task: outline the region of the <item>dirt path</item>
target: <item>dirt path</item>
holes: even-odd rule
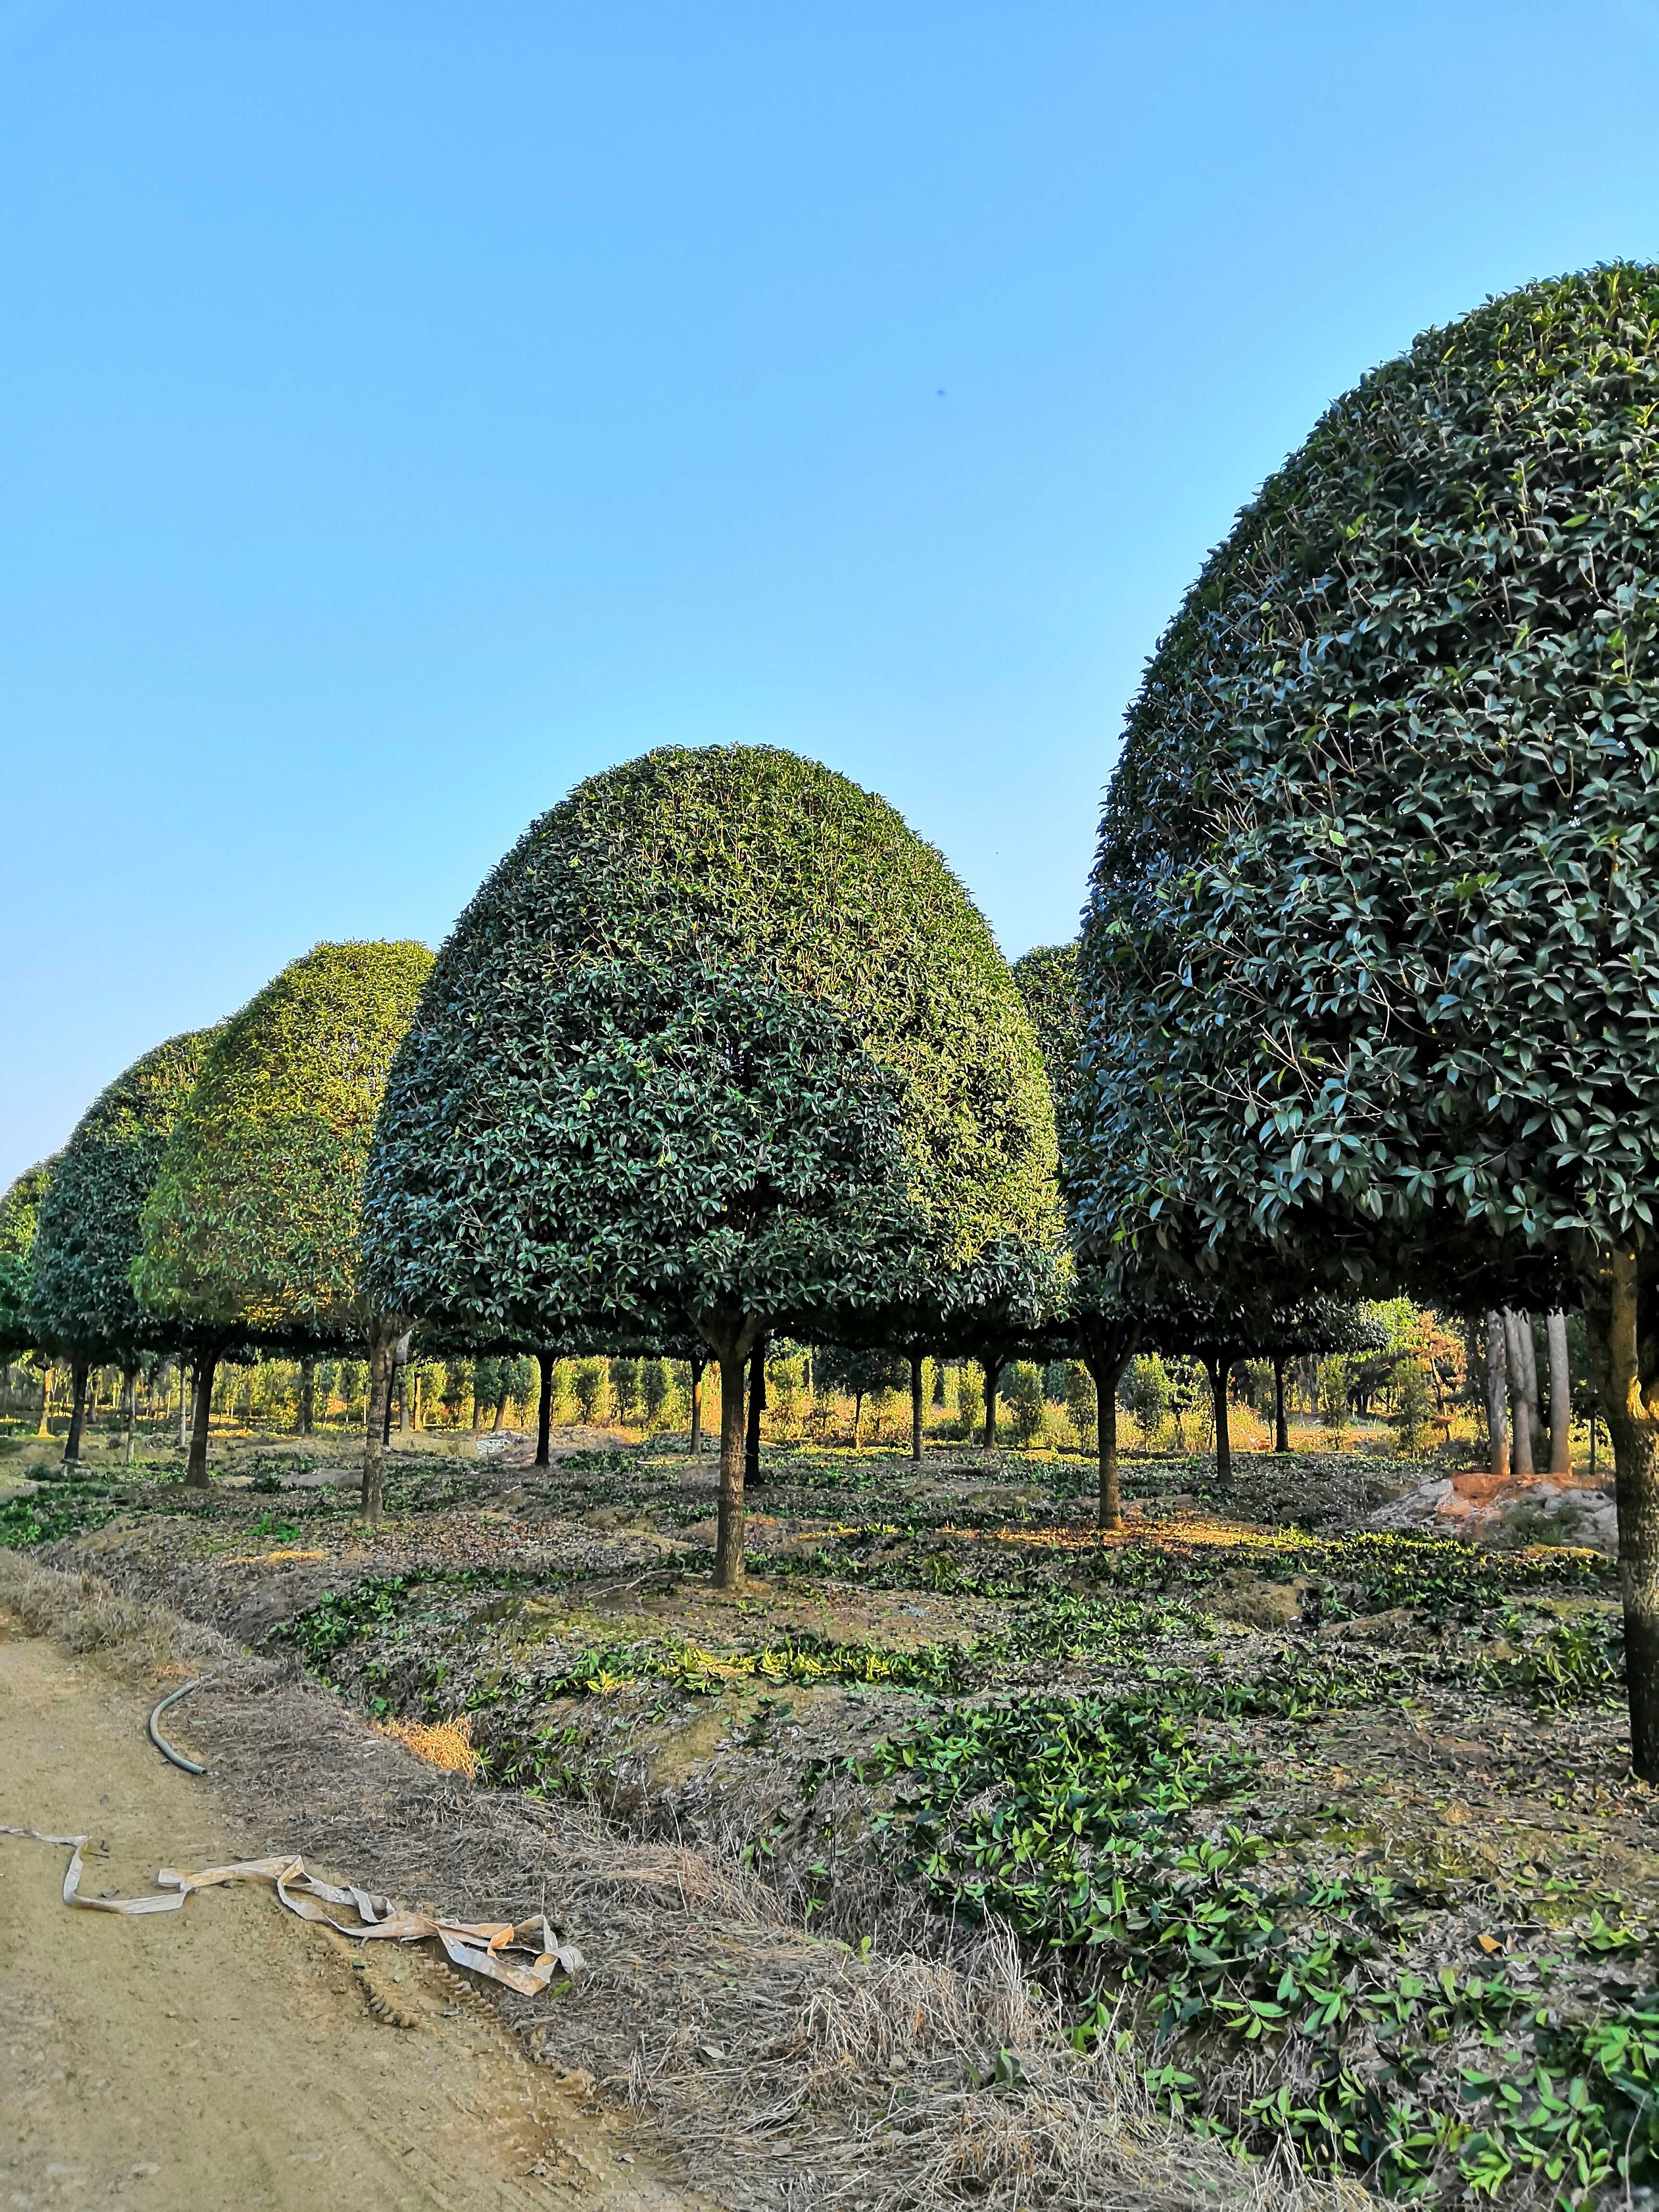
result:
[[[582,2110],[582,2082],[562,2086],[527,2063],[489,2008],[418,1951],[355,1965],[362,1949],[284,1913],[266,1888],[231,1887],[193,1897],[179,1912],[135,1919],[70,1910],[60,1900],[65,1852],[33,1842],[0,1837],[0,2206],[11,2212],[56,2206],[149,2205],[159,2212],[223,2212],[249,2205],[303,2212],[348,2204],[356,2212],[582,2205],[599,2212],[678,2212],[690,2202],[645,2172],[614,2120]],[[195,1868],[261,1852],[260,1840],[237,1834],[216,1806],[211,1786],[166,1765],[143,1739],[143,1701],[91,1662],[71,1659],[0,1617],[0,1822],[53,1832],[91,1832],[108,1856],[87,1855],[85,1893],[145,1893],[159,1865]],[[370,1995],[416,2024],[402,2029],[369,2010]]]

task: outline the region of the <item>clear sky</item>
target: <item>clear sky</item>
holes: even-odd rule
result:
[[[1208,547],[1329,399],[1418,331],[1528,279],[1613,257],[1659,258],[1659,8],[1635,0],[1115,5],[1115,0],[430,4],[0,0],[0,732],[6,830],[0,931],[9,1016],[0,1054],[0,1182],[63,1139],[98,1086],[162,1036],[231,1012],[288,959],[329,936],[443,936],[485,869],[575,779],[656,743],[765,740],[810,753],[885,793],[957,867],[1012,955],[1075,927],[1102,787],[1140,665]]]

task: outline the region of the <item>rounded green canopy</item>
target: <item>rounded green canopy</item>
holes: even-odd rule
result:
[[[147,1053],[107,1085],[82,1116],[59,1158],[41,1206],[35,1251],[33,1304],[42,1341],[61,1354],[100,1361],[122,1359],[172,1343],[176,1333],[162,1316],[142,1304],[133,1285],[132,1271],[143,1248],[142,1210],[158,1174],[167,1141],[191,1091],[213,1030],[177,1036]]]
[[[1052,1105],[1029,1018],[988,927],[942,860],[886,803],[820,765],[774,748],[663,749],[587,781],[534,824],[482,887],[440,956],[392,1075],[368,1182],[368,1243],[381,1295],[400,1310],[533,1343],[598,1312],[619,1328],[716,1306],[796,1316],[880,1302],[908,1256],[965,1266],[999,1239],[1052,1234],[1055,1160]]]
[[[228,1334],[292,1343],[336,1341],[362,1334],[370,1311],[360,1279],[359,1229],[363,1170],[387,1073],[431,964],[431,953],[417,943],[325,943],[283,970],[215,1035],[169,1141],[143,1214],[144,1243],[136,1277],[141,1297],[161,1312]]]

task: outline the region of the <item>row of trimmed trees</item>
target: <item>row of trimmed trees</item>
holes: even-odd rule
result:
[[[1142,1311],[1103,1303],[1065,1249],[1054,1102],[1069,1098],[1081,1028],[1072,950],[1031,956],[1012,974],[961,884],[885,803],[818,766],[772,748],[665,750],[592,779],[538,822],[485,884],[437,960],[412,944],[324,945],[294,963],[227,1024],[160,1046],[107,1088],[54,1159],[15,1186],[0,1218],[0,1285],[16,1339],[46,1346],[76,1377],[67,1457],[76,1455],[88,1371],[166,1353],[189,1363],[195,1389],[186,1481],[204,1484],[213,1380],[220,1361],[257,1347],[305,1359],[347,1351],[368,1361],[362,1507],[378,1516],[392,1379],[412,1345],[538,1359],[544,1462],[555,1355],[600,1352],[715,1364],[722,1382],[718,1579],[742,1580],[744,1472],[756,1467],[768,1341],[785,1336],[833,1346],[848,1374],[908,1372],[917,1441],[924,1356],[981,1361],[986,1443],[994,1442],[999,1377],[1012,1361],[1073,1356],[1086,1365],[1097,1393],[1103,1522],[1117,1522],[1116,1392],[1136,1346],[1200,1354],[1212,1373],[1220,1469],[1228,1473],[1227,1373],[1243,1357],[1289,1358],[1360,1340],[1352,1311],[1329,1299],[1268,1308],[1180,1297]]]

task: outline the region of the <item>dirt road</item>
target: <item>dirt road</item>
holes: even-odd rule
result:
[[[356,1963],[362,1949],[292,1918],[264,1888],[231,1887],[192,1897],[179,1912],[134,1919],[66,1909],[58,1894],[67,1854],[39,1843],[0,1837],[0,2209],[123,2205],[168,2212],[224,2212],[257,2205],[289,2212],[392,2212],[581,2205],[599,2212],[678,2212],[690,2202],[646,2172],[614,2120],[583,2109],[583,2083],[562,2086],[528,2063],[489,2008],[420,1952]],[[160,1864],[191,1869],[260,1853],[259,1840],[235,1833],[216,1805],[211,1785],[166,1765],[143,1738],[143,1700],[90,1662],[70,1658],[0,1614],[0,1822],[53,1832],[89,1832],[108,1846],[106,1856],[88,1852],[82,1889],[90,1895],[146,1893]],[[399,2027],[370,2008],[370,1997],[415,2025]]]

